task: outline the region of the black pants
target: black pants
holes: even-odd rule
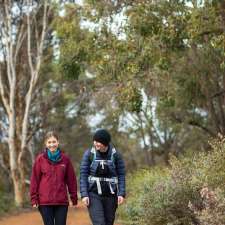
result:
[[[45,225],[66,225],[66,221],[67,217],[68,206],[64,205],[56,205],[52,206],[48,205],[42,205],[38,207],[41,214],[44,224]]]
[[[113,195],[108,197],[99,195],[91,192],[90,194],[89,192],[89,197],[90,203],[88,209],[91,220],[93,224],[94,225],[113,225],[115,218],[115,213],[118,205],[117,202],[117,196],[115,196]]]

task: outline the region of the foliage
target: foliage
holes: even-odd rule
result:
[[[190,203],[189,208],[194,212],[199,224],[204,225],[208,225],[208,224],[212,225],[216,225],[221,224],[221,225],[225,224],[224,221],[225,200],[224,195],[224,191],[219,188],[218,188],[213,191],[208,188],[209,187],[205,187],[200,191],[202,199],[202,204],[201,208],[194,205]]]
[[[145,210],[143,210],[145,198],[146,197],[144,193],[150,193],[156,183],[161,181],[157,179],[162,178],[161,182],[163,182],[167,175],[166,171],[160,170],[162,169],[157,169],[157,171],[154,167],[154,169],[150,171],[146,170],[141,170],[132,174],[129,175],[128,179],[129,181],[127,187],[127,203],[122,206],[122,210],[119,211],[120,215],[125,222],[124,223],[135,225],[136,224],[144,224]],[[153,191],[152,194],[154,194]]]
[[[5,213],[9,211],[9,210],[13,208],[14,204],[12,196],[12,193],[6,193],[6,191],[4,191],[0,190],[0,215]]]
[[[222,27],[224,19],[222,11],[223,6],[220,2],[212,1],[205,1],[201,4],[194,1],[151,1],[147,0],[141,1],[99,1],[85,0],[83,5],[70,4],[66,5],[64,15],[57,18],[55,22],[56,36],[59,41],[60,56],[59,61],[59,70],[64,79],[92,82],[84,84],[84,89],[90,93],[88,101],[83,104],[87,109],[87,116],[101,113],[105,119],[95,126],[105,126],[114,132],[117,127],[114,138],[120,140],[120,122],[130,114],[135,123],[127,122],[126,131],[128,138],[143,144],[137,148],[145,150],[146,155],[148,165],[154,164],[154,156],[160,153],[168,164],[168,155],[171,151],[176,154],[190,149],[194,150],[204,149],[207,144],[206,140],[210,136],[225,132],[225,114],[223,104],[224,89],[223,82],[224,71],[223,67],[224,57],[224,33]],[[76,92],[76,88],[70,90]]]
[[[91,34],[88,30],[82,30],[80,26],[81,18],[80,11],[79,7],[75,5],[67,4],[64,9],[66,14],[63,16],[59,16],[55,18],[54,26],[56,33],[56,37],[59,42],[59,52],[60,50],[59,59],[59,71],[64,75],[64,79],[66,78],[72,80],[77,80],[80,76],[84,74],[86,68],[87,62],[88,64],[90,54],[91,42],[93,38]]]
[[[120,93],[118,96],[118,100],[119,106],[125,110],[130,111],[128,112],[140,113],[142,106],[143,97],[142,96],[140,91],[135,85],[130,82],[127,83],[127,84],[119,86],[118,89],[118,93]]]
[[[215,0],[196,1],[175,0],[171,1],[159,0],[122,0],[118,1],[110,0],[83,0],[81,5],[75,4],[70,1],[61,1],[55,4],[49,18],[51,25],[45,42],[43,58],[40,71],[41,75],[36,86],[37,90],[33,95],[33,99],[29,117],[29,146],[30,150],[37,152],[42,148],[42,135],[48,129],[56,129],[62,137],[65,150],[70,152],[74,161],[81,158],[83,149],[91,144],[91,134],[94,129],[100,127],[105,127],[112,133],[113,141],[122,150],[128,165],[128,170],[158,163],[157,158],[162,158],[165,163],[169,163],[170,153],[177,155],[183,152],[205,151],[209,149],[207,141],[209,137],[215,137],[218,132],[225,134],[224,81],[225,67],[224,2]],[[27,68],[27,42],[24,38],[18,58],[17,69],[20,75],[17,80],[18,92],[16,99],[18,103],[15,108],[17,113],[24,112],[25,92],[28,88],[29,78]],[[174,181],[169,177],[166,186],[169,202],[177,194],[183,190],[183,185],[172,193],[168,193]],[[182,172],[181,167],[187,168],[190,162],[182,161],[186,165],[181,165],[173,159],[174,166],[179,168],[177,172]],[[196,175],[195,185],[203,184],[202,177],[192,171]],[[98,118],[100,114],[104,118],[97,123],[90,122],[89,117]],[[7,132],[8,123],[3,114],[1,120]],[[163,202],[165,211],[170,213],[168,204]],[[185,202],[181,209],[185,212],[187,199],[181,199]],[[21,117],[17,121],[17,130],[21,125]],[[31,165],[31,159],[26,166],[27,172]],[[15,144],[20,145],[19,134]],[[187,193],[195,195],[192,191],[190,184],[190,189]],[[206,173],[198,168],[199,174]],[[40,15],[35,22],[40,23]],[[220,169],[218,168],[218,174],[223,175]],[[207,164],[213,167],[210,160]],[[8,157],[5,161],[8,167]],[[32,50],[36,48],[34,43]],[[185,179],[189,182],[189,176]]]
[[[199,153],[188,157],[184,157],[180,159],[173,157],[170,162],[172,167],[167,170],[158,169],[147,171],[140,171],[136,174],[132,174],[129,178],[128,187],[128,199],[126,204],[123,208],[121,214],[125,221],[129,221],[128,224],[163,225],[194,224],[198,225],[215,224],[224,224],[224,210],[225,194],[224,190],[225,172],[224,160],[225,156],[225,138],[212,141],[212,151],[205,153]]]

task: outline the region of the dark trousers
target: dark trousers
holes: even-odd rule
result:
[[[90,203],[88,209],[91,220],[93,224],[94,225],[113,225],[115,218],[115,214],[117,207],[117,196],[111,195],[113,196],[102,196],[91,192],[90,194],[89,192],[89,197]]]
[[[67,217],[68,206],[64,205],[57,205],[53,206],[47,205],[42,205],[38,207],[44,223],[44,225],[66,225],[66,221]]]

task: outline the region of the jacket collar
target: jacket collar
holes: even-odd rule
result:
[[[46,158],[51,164],[57,164],[61,162],[63,158],[63,153],[60,149],[61,153],[61,159],[60,157],[59,161],[55,162],[51,161],[48,157],[47,149],[48,150],[46,147],[43,151],[43,155],[45,159]]]

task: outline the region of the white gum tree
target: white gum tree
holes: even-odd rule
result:
[[[49,31],[49,20],[51,9],[49,1],[22,0],[18,1],[8,0],[0,0],[0,98],[6,115],[8,127],[6,137],[8,146],[10,174],[14,188],[14,196],[16,205],[20,206],[23,205],[25,198],[25,188],[27,155],[30,154],[27,147],[30,139],[30,134],[29,117],[31,109],[31,104],[35,97],[34,93],[37,91],[37,85],[40,75],[40,70],[43,57],[43,52],[45,48],[46,35]]]

